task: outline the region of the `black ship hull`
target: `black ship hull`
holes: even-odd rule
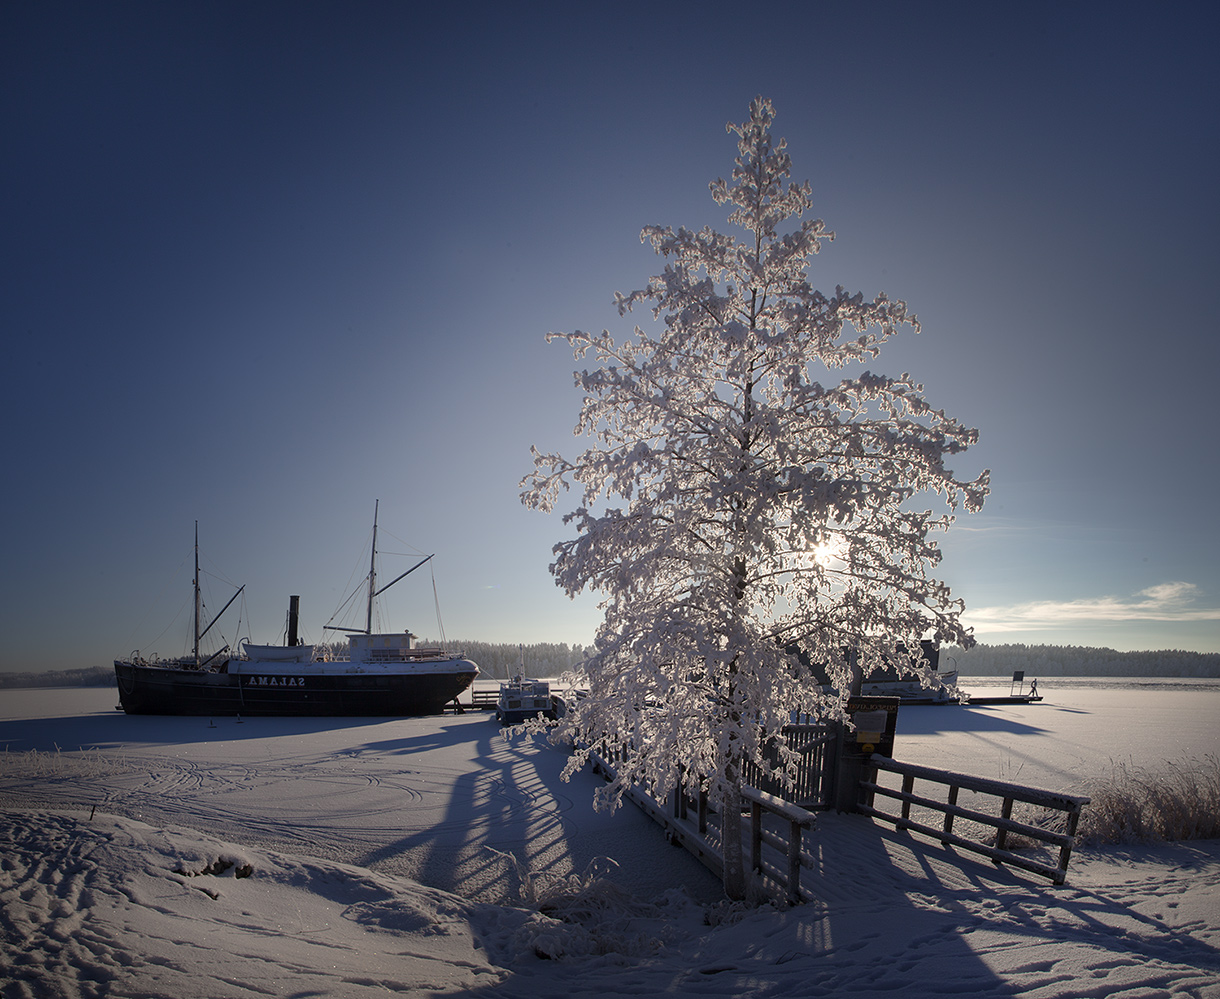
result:
[[[231,672],[114,662],[121,708],[128,714],[215,716],[415,716],[439,713],[472,684],[478,671],[473,663],[464,663],[470,669],[349,672],[320,672],[307,667],[294,674],[279,667],[273,672]]]

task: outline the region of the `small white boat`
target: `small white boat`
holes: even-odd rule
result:
[[[963,694],[958,687],[958,672],[956,668],[940,671],[940,649],[934,641],[926,640],[921,642],[919,656],[908,658],[903,648],[899,646],[896,660],[874,669],[861,678],[859,693],[865,696],[898,697],[903,704],[949,704],[962,702]],[[795,644],[786,650],[817,678],[825,692],[833,692],[836,688],[824,666],[812,662]],[[846,646],[843,650],[843,662],[854,670],[854,652]]]
[[[957,687],[958,673],[955,669],[943,672],[934,670],[935,686],[924,686],[919,678],[907,678],[874,682],[867,679],[862,683],[861,694],[868,696],[878,696],[899,697],[904,704],[945,704],[958,702],[961,698]]]
[[[919,662],[901,659],[871,673],[862,679],[861,694],[868,696],[899,697],[902,704],[943,704],[958,703],[962,698],[957,686],[958,672],[956,668],[940,670],[940,649],[933,641],[922,641]]]
[[[555,720],[565,712],[567,706],[559,696],[551,694],[549,681],[526,678],[524,674],[524,649],[522,645],[521,650],[521,668],[515,677],[500,685],[496,708],[496,718],[503,725],[516,725],[540,715],[547,719]]]
[[[558,706],[561,702],[551,693],[548,681],[531,679],[519,676],[501,685],[495,715],[502,725],[520,724],[541,714],[544,718],[555,720],[561,712]]]

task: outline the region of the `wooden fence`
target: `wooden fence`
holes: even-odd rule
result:
[[[939,839],[941,843],[983,855],[995,862],[1045,876],[1058,886],[1064,883],[1081,811],[1090,799],[900,762],[878,754],[867,757],[841,754],[840,734],[825,725],[804,725],[784,729],[789,746],[800,755],[788,765],[796,785],[780,795],[781,781],[752,763],[743,768],[743,800],[749,804],[749,864],[753,873],[775,884],[790,903],[801,901],[800,869],[814,867],[806,849],[806,834],[816,828],[814,809],[854,810],[906,830]],[[669,839],[689,850],[719,877],[723,877],[722,824],[726,818],[710,808],[705,788],[690,796],[679,788],[662,795],[659,788],[628,787],[624,794],[664,828]],[[1059,848],[1056,867],[1007,848],[1010,835]],[[1017,801],[1059,816],[1062,831],[1012,818]],[[595,768],[613,780],[622,760],[622,749],[604,747],[590,756]],[[998,815],[958,804],[962,790],[999,800]],[[933,810],[944,817],[936,827],[912,815],[912,808]],[[989,839],[954,824],[957,818],[995,832]],[[943,790],[943,800],[916,792],[916,780]],[[880,784],[879,771],[901,776],[901,790]],[[896,814],[878,806],[878,797],[902,803]],[[771,768],[779,766],[778,750],[770,746],[766,759]]]
[[[938,839],[945,845],[951,845],[986,856],[994,862],[1020,868],[1049,878],[1057,885],[1063,885],[1081,811],[1091,799],[1044,791],[1010,783],[969,776],[922,766],[902,763],[874,754],[868,761],[874,770],[899,774],[903,778],[901,791],[880,785],[875,774],[859,782],[864,799],[857,807],[860,812],[894,824],[896,828],[914,831]],[[1018,835],[1059,848],[1058,866],[1052,867],[1006,849],[1009,834]],[[1057,832],[1011,818],[1014,802],[1020,801],[1051,812],[1062,812],[1064,831]],[[1000,799],[999,816],[959,806],[958,795],[962,789]],[[955,818],[962,818],[996,830],[994,846],[953,832]],[[912,804],[944,814],[943,824],[938,829],[911,818]],[[942,801],[913,792],[916,779],[948,790],[946,800]],[[900,813],[895,815],[874,806],[876,795],[902,802]]]
[[[758,876],[774,883],[789,902],[795,904],[801,901],[800,868],[813,867],[804,850],[804,833],[816,829],[816,815],[771,793],[747,786],[742,788],[742,796],[750,806],[750,868]],[[686,848],[719,877],[723,879],[722,827],[726,817],[710,807],[706,789],[702,788],[693,796],[674,788],[663,802],[641,786],[631,785],[624,794],[664,828],[670,841]],[[592,752],[591,759],[594,769],[612,781],[616,775],[617,754]],[[777,850],[785,860],[782,866],[768,860],[764,846]]]
[[[742,761],[742,783],[811,810],[819,810],[831,807],[836,765],[835,752],[837,737],[836,731],[826,724],[786,725],[782,730],[783,739],[790,751],[799,754],[789,767],[790,781],[786,784],[777,774],[768,774],[752,760]],[[773,741],[766,746],[764,757],[769,767],[775,770],[782,769],[778,746]]]
[[[812,864],[805,856],[803,848],[803,832],[816,829],[816,817],[812,812],[790,803],[775,795],[746,786],[742,788],[742,795],[751,805],[751,843],[750,858],[751,868],[755,873],[776,883],[789,903],[798,905],[803,899],[800,886],[800,871],[803,866],[812,869]],[[764,827],[764,813],[774,816],[786,824],[787,836],[782,836]],[[786,858],[786,865],[781,868],[769,863],[764,852],[764,845],[770,846]]]
[[[496,710],[498,699],[499,694],[497,690],[471,690],[471,707],[475,710]]]

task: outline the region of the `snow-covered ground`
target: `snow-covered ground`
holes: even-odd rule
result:
[[[562,752],[538,741],[505,739],[489,715],[413,719],[177,719],[129,717],[113,710],[113,690],[5,691],[0,704],[0,911],[4,941],[0,991],[3,996],[355,996],[387,994],[551,997],[592,995],[861,996],[1220,997],[1220,842],[1076,850],[1065,888],[992,866],[855,816],[824,814],[812,843],[817,869],[804,875],[811,902],[788,910],[745,910],[720,903],[714,878],[630,805],[609,817],[591,811],[592,775],[561,784]],[[1154,767],[1161,761],[1220,754],[1220,683],[1146,686],[1047,681],[1044,704],[999,708],[908,708],[899,714],[898,759],[1076,792],[1119,762]],[[590,864],[608,872],[609,883],[582,879]],[[532,896],[559,908],[522,906]]]

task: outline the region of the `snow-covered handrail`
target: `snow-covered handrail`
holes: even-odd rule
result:
[[[751,865],[756,874],[767,877],[779,884],[790,904],[798,904],[803,900],[800,885],[800,868],[808,865],[803,859],[803,831],[816,829],[816,814],[771,794],[747,786],[742,788],[742,797],[751,803]],[[788,825],[787,840],[763,827],[763,811],[773,814]],[[774,847],[786,856],[786,870],[781,870],[764,859],[763,844]]]
[[[800,884],[800,867],[813,867],[804,850],[803,831],[816,829],[816,814],[775,795],[747,785],[741,788],[742,797],[751,805],[750,836],[751,847],[750,864],[754,873],[777,884],[790,904],[797,904],[803,900]],[[664,803],[638,784],[625,788],[624,795],[663,827],[670,841],[684,847],[719,877],[723,877],[723,856],[717,841],[709,832],[707,790],[701,787],[694,802],[680,789],[673,789]],[[616,775],[617,753],[611,749],[604,756],[595,750],[589,754],[594,770],[612,781]],[[770,813],[787,825],[789,835],[785,838],[764,827],[763,813]],[[765,857],[764,846],[773,848],[787,859],[783,869]],[[697,819],[694,824],[687,818],[690,804],[696,804]],[[721,824],[727,819],[721,814]]]
[[[986,856],[994,862],[1020,868],[1050,878],[1055,885],[1063,885],[1081,812],[1091,799],[900,762],[874,754],[868,762],[878,770],[900,774],[903,778],[901,791],[881,786],[875,779],[859,781],[867,799],[857,806],[860,812],[894,824],[896,828],[919,832],[940,840],[945,846],[952,845]],[[1021,856],[1005,848],[1009,832],[1059,847],[1059,864],[1055,868]],[[1061,834],[1011,818],[1015,800],[1042,808],[1065,813],[1065,830]],[[956,800],[961,789],[1001,798],[1000,816],[996,816],[959,806]],[[952,831],[956,816],[997,829],[994,846],[963,837]],[[939,830],[909,818],[912,804],[944,813],[943,825]],[[947,801],[939,801],[912,793],[916,779],[948,787]],[[901,814],[896,816],[874,807],[874,794],[902,801]]]

